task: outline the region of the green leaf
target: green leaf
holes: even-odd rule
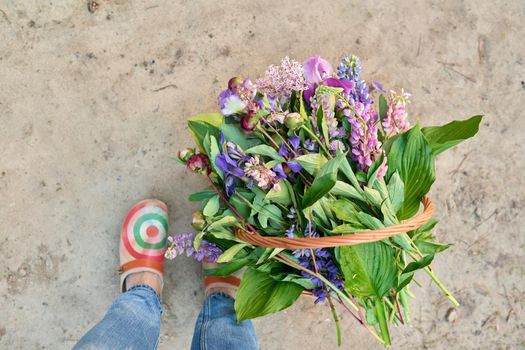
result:
[[[214,195],[216,196],[210,198],[210,199],[206,205],[203,210],[203,215],[207,217],[210,217],[216,214],[220,208],[220,200],[218,195]]]
[[[340,199],[332,202],[331,204],[331,208],[337,218],[338,219],[345,222],[355,223],[359,224],[360,222],[357,216],[358,210],[352,202],[346,199]]]
[[[203,273],[207,276],[228,276],[239,270],[251,262],[253,259],[249,257],[237,259],[236,260],[226,263],[220,265],[216,268],[212,269],[205,269]]]
[[[275,149],[267,145],[258,145],[245,150],[245,153],[250,154],[256,154],[270,157],[271,158],[280,162],[284,162],[285,160]]]
[[[382,121],[386,118],[387,114],[387,108],[388,110],[387,102],[384,96],[382,95],[380,95],[379,100],[379,112],[380,120]]]
[[[279,183],[280,187],[281,187],[279,191],[274,190],[273,188],[269,190],[265,197],[265,200],[280,204],[286,207],[288,207],[291,203],[291,198],[289,190],[290,190],[287,181],[280,181]]]
[[[384,302],[382,298],[377,298],[375,301],[375,307],[376,315],[379,325],[381,331],[381,335],[386,346],[387,345],[391,345],[391,343],[386,316],[386,312]]]
[[[222,253],[218,259],[217,258],[217,263],[222,263],[232,261],[236,254],[244,248],[248,246],[248,244],[244,243],[240,243],[235,245],[234,245]]]
[[[196,202],[211,198],[217,194],[215,191],[200,191],[202,192],[197,192],[190,195],[188,198],[189,201]]]
[[[219,127],[223,124],[224,120],[224,116],[222,114],[218,113],[207,113],[203,114],[200,114],[189,118],[188,120],[191,121],[202,121],[212,125],[218,128]]]
[[[431,186],[435,179],[434,158],[431,147],[429,146],[418,125],[416,125],[406,133],[399,136],[393,143],[388,156],[388,168],[389,176],[397,171],[404,185],[404,200],[403,205],[398,213],[398,219],[403,220],[409,218],[416,214],[420,206],[420,201],[423,196],[427,194]]]
[[[188,121],[188,126],[195,143],[202,152],[205,152],[205,149],[203,145],[205,139],[207,135],[214,136],[217,138],[219,137],[220,133],[219,129],[215,126],[207,122],[195,120]]]
[[[395,284],[397,275],[397,268],[394,262],[394,258],[392,248],[382,242],[373,242],[351,246],[347,246],[336,248],[336,257],[341,267],[341,270],[345,278],[345,285],[348,291],[352,294],[359,297],[368,297],[373,296],[381,298],[387,294],[389,290],[393,288]]]
[[[451,122],[442,126],[426,127],[421,130],[428,141],[435,156],[469,138],[473,137],[479,130],[479,125],[482,119],[482,115],[477,115],[465,120]]]
[[[336,183],[337,177],[337,173],[340,165],[344,157],[344,154],[339,154],[337,157],[330,160],[322,166],[319,172],[316,176],[313,182],[311,187],[307,189],[302,202],[303,208],[306,208],[312,205],[326,194],[333,188]]]
[[[378,219],[366,213],[362,212],[357,212],[357,216],[362,224],[366,227],[373,230],[380,229],[384,227],[383,223]]]
[[[246,135],[240,127],[235,124],[228,124],[226,123],[221,126],[220,130],[223,132],[225,139],[234,143],[244,150],[248,149],[257,145],[261,144],[261,140],[254,136]]]
[[[331,192],[333,195],[356,199],[363,201],[365,201],[365,199],[362,194],[358,191],[352,186],[342,181],[336,181],[336,183],[332,189]]]
[[[248,268],[244,274],[239,288],[236,295],[235,306],[238,321],[241,321],[258,317],[277,312],[286,308],[293,304],[301,294],[303,289],[299,284],[292,282],[278,281],[272,278],[269,273],[256,270],[252,268]]]
[[[417,270],[422,269],[430,265],[434,258],[434,254],[430,254],[417,261],[412,262],[407,265],[400,276],[399,283],[395,290],[399,291],[402,290],[412,280],[414,272]]]
[[[218,143],[216,138],[212,135],[210,135],[210,149],[209,156],[211,165],[216,173],[218,174],[221,179],[224,179],[224,174],[222,170],[217,166],[215,161],[218,154],[219,156],[220,152],[220,151]]]
[[[319,171],[322,166],[328,161],[326,157],[319,153],[312,153],[314,154],[309,154],[301,156],[295,158],[308,173],[315,176]]]
[[[233,216],[227,215],[214,222],[210,224],[207,228],[208,231],[211,231],[224,228],[225,227],[229,227],[233,225],[234,223],[239,222],[237,218]]]
[[[404,197],[404,185],[398,173],[394,172],[390,178],[387,186],[388,192],[392,207],[392,209],[396,214],[401,208],[403,203]]]

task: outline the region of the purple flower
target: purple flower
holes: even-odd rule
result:
[[[228,84],[228,88],[220,93],[218,98],[218,102],[221,112],[224,116],[237,118],[242,115],[253,110],[258,106],[253,101],[256,94],[256,87],[249,79],[243,80],[239,77],[231,78]]]
[[[226,193],[229,198],[235,190],[235,178],[240,178],[244,176],[244,164],[252,157],[245,154],[238,146],[231,142],[226,142],[223,134],[221,131],[220,138],[220,142],[222,149],[222,153],[216,156],[215,163],[219,169],[225,173],[224,182]]]
[[[364,80],[361,80],[361,63],[358,57],[353,55],[351,56],[344,56],[341,61],[339,65],[337,74],[340,79],[355,83],[355,88],[350,93],[349,97],[355,101],[360,102],[365,104],[369,104],[372,102],[369,96],[369,89]]]
[[[348,95],[355,87],[355,82],[342,79],[334,78],[329,78],[324,81],[324,83],[326,86],[342,88],[345,95]]]
[[[307,83],[317,84],[330,77],[333,73],[333,69],[330,63],[319,56],[321,55],[315,55],[303,63],[305,76]]]
[[[378,82],[374,80],[371,80],[372,85],[377,89],[383,93],[386,93],[385,89],[383,88],[382,84],[381,84]]]
[[[194,241],[195,237],[193,233],[179,234],[167,237],[168,245],[165,255],[166,258],[171,260],[183,254],[189,257],[193,257],[198,261],[206,260],[208,262],[214,262],[218,259],[222,252],[216,245],[203,239],[200,243],[199,247],[196,252],[194,248]]]
[[[350,143],[352,148],[351,153],[351,157],[357,164],[358,169],[366,172],[372,163],[382,152],[381,142],[378,139],[377,133],[378,131],[377,126],[379,118],[376,112],[372,110],[371,105],[358,102],[354,102],[353,113],[349,108],[343,111],[346,116],[351,126],[351,130]]]
[[[274,167],[274,169],[278,174],[280,178],[286,178],[286,170],[289,169],[295,174],[302,170],[302,166],[298,161],[294,159],[297,155],[300,144],[300,138],[296,136],[291,136],[287,142],[288,146],[283,142],[278,152],[279,154],[286,159],[286,161]]]

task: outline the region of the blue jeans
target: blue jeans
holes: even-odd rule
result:
[[[162,308],[158,295],[152,288],[146,285],[135,285],[116,299],[103,319],[83,336],[75,346],[73,350],[88,349],[136,349],[141,350],[156,349],[159,339]],[[191,346],[191,350],[247,350],[258,349],[257,339],[251,321],[243,321],[238,324],[234,309],[234,300],[229,296],[223,293],[216,293],[211,295],[206,299],[196,322],[195,329]]]

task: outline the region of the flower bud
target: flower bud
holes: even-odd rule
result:
[[[188,149],[181,150],[178,154],[178,159],[185,163],[194,155],[195,155],[195,149],[191,148],[186,148]]]
[[[192,213],[192,220],[191,224],[193,228],[199,231],[201,231],[204,227],[205,221],[204,216],[202,211],[198,210]]]
[[[197,154],[190,157],[187,162],[187,168],[191,171],[197,173],[205,174],[209,174],[211,170],[208,157],[204,154]]]
[[[286,115],[284,122],[285,123],[286,127],[292,130],[299,128],[305,122],[305,118],[300,114],[296,112],[292,113],[290,113]]]
[[[228,83],[228,89],[232,90],[236,89],[236,88],[238,85],[243,83],[243,79],[240,77],[234,77],[230,79]]]
[[[248,131],[252,131],[255,127],[259,121],[260,119],[259,115],[255,112],[251,111],[241,119],[240,125],[243,130]]]

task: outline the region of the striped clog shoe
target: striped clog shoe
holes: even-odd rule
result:
[[[168,229],[168,216],[166,204],[156,199],[145,199],[134,205],[128,213],[122,227],[120,242],[120,262],[121,266],[119,271],[120,275],[121,290],[126,292],[125,279],[131,274],[146,271],[152,272],[159,275],[163,286],[163,265]]]

